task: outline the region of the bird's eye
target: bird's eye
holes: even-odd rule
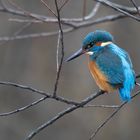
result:
[[[89,45],[86,46],[86,49],[92,48],[91,47],[90,43]]]
[[[94,42],[90,43],[91,46],[95,45],[94,44]]]
[[[88,44],[85,48],[86,49],[90,49],[93,45],[93,43]]]

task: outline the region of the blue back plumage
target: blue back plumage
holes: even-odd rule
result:
[[[99,46],[95,46],[91,48],[91,51],[94,51],[94,54],[90,56],[90,59],[94,61],[95,61],[99,68],[102,72],[107,78],[107,82],[114,87],[119,87],[120,96],[123,101],[129,101],[131,98],[131,91],[133,88],[135,84],[135,76],[130,58],[127,52],[120,48],[116,45],[112,43],[113,44],[108,45],[104,47]]]

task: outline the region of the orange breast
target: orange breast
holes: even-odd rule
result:
[[[100,71],[97,65],[94,61],[90,61],[89,59],[89,68],[92,75],[100,89],[106,91],[106,92],[110,92],[114,91],[114,88],[110,85],[108,84],[107,79],[104,74]]]

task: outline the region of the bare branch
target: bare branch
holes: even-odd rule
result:
[[[64,34],[65,33],[68,33],[75,30],[79,28],[87,27],[93,25],[99,24],[107,22],[111,22],[119,19],[127,17],[127,16],[121,14],[117,14],[115,15],[111,15],[99,18],[95,20],[91,21],[86,21],[79,23],[70,23],[73,24],[75,27],[76,25],[76,28],[70,27],[72,28],[63,29]],[[6,36],[4,37],[0,37],[0,41],[9,41],[23,39],[35,38],[42,37],[53,36],[58,34],[59,32],[57,31],[53,31],[55,32],[47,32],[37,33],[24,35],[20,35],[13,37]]]
[[[5,37],[0,37],[0,41],[9,41],[23,39],[28,39],[33,38],[44,37],[57,35],[59,32],[57,31],[53,31],[55,32],[45,32],[30,34],[24,35],[20,35],[12,37],[7,37],[9,36]],[[72,28],[67,28],[69,29],[64,29],[66,30],[62,31],[66,33],[71,31],[74,29]]]
[[[105,120],[102,124],[101,122],[101,126],[100,124],[98,128],[97,126],[97,128],[91,136],[89,140],[92,140],[94,137],[95,139],[95,137],[99,131],[104,127],[102,126],[105,126],[109,121],[111,119],[117,114],[120,109],[124,107],[125,103],[126,104],[130,102],[126,101],[122,103],[110,116],[106,119]],[[140,90],[136,92],[131,98],[132,99],[136,97],[136,96],[140,94]]]
[[[23,111],[32,107],[46,100],[47,99],[51,99],[71,106],[60,112],[55,116],[31,132],[26,138],[26,140],[30,140],[40,132],[44,129],[51,125],[61,118],[77,109],[82,108],[92,107],[111,108],[116,110],[100,125],[98,127],[92,135],[90,139],[94,138],[103,127],[108,123],[110,119],[114,117],[117,113],[124,105],[128,103],[129,102],[125,102],[118,106],[119,105],[88,105],[88,103],[104,93],[106,93],[104,91],[100,91],[96,93],[93,95],[93,94],[80,102],[76,102],[72,100],[66,99],[62,97],[57,95],[58,86],[59,84],[59,80],[61,75],[61,71],[63,66],[64,52],[64,38],[63,40],[64,33],[66,33],[77,30],[77,29],[93,25],[107,22],[111,22],[119,19],[129,17],[136,20],[136,21],[140,21],[140,18],[139,18],[134,15],[140,14],[139,9],[140,9],[134,0],[131,0],[132,3],[134,7],[129,7],[121,5],[111,2],[108,0],[95,0],[93,1],[97,1],[96,5],[94,6],[88,15],[86,15],[86,0],[84,0],[83,11],[83,16],[79,18],[63,18],[59,15],[62,9],[69,1],[70,0],[65,0],[63,4],[62,4],[59,9],[58,5],[57,0],[55,0],[55,4],[57,13],[54,12],[48,5],[44,0],[40,0],[51,12],[56,17],[51,17],[39,14],[36,14],[25,10],[20,7],[15,3],[9,0],[8,0],[9,2],[7,6],[4,1],[5,0],[2,0],[2,5],[0,8],[0,12],[2,12],[10,14],[17,15],[21,17],[25,17],[25,19],[17,19],[10,18],[10,21],[19,22],[23,22],[27,23],[16,32],[15,33],[12,37],[0,37],[0,41],[8,41],[18,39],[23,39],[39,37],[43,37],[55,35],[58,35],[58,39],[56,51],[56,61],[57,65],[56,78],[54,84],[54,89],[52,93],[52,94],[31,87],[18,84],[10,82],[6,82],[0,81],[0,85],[12,86],[14,87],[23,89],[34,92],[43,96],[43,97],[27,105],[17,109],[9,112],[1,113],[0,116],[8,116]],[[22,31],[32,24],[33,23],[57,23],[59,27],[56,31],[40,33],[23,35],[19,35]],[[114,9],[120,13],[113,15],[107,15],[107,16],[94,19],[93,17],[95,16],[99,9],[101,4],[105,4],[104,5]],[[132,99],[137,96],[140,92],[139,90],[137,93],[132,96]],[[65,27],[71,27],[62,29],[62,25],[68,25]],[[61,49],[60,59],[60,63],[59,60],[59,50]],[[140,75],[137,75],[136,78],[140,78]],[[135,84],[140,86],[140,84],[136,82],[137,83]],[[61,48],[60,47],[61,44]]]
[[[139,14],[140,17],[140,12],[138,7],[135,1],[136,0],[130,0],[136,9],[138,14]]]
[[[67,114],[68,114],[73,111],[81,107],[82,107],[94,99],[98,97],[103,94],[104,94],[104,91],[100,91],[96,93],[91,95],[92,96],[87,97],[86,99],[82,100],[80,104],[75,106],[76,105],[70,106],[72,107],[67,108],[61,112],[59,113],[50,120],[40,126],[36,129],[31,132],[25,139],[26,140],[30,140],[41,131],[46,128],[50,125],[51,125],[59,119],[66,115]]]
[[[56,94],[58,87],[59,80],[62,67],[63,63],[64,55],[64,44],[63,35],[63,31],[61,23],[60,12],[58,6],[57,0],[55,0],[55,4],[57,13],[58,22],[60,33],[61,48],[61,55],[60,62],[57,73],[56,78],[55,84],[54,85],[54,89],[53,96],[56,96]]]
[[[84,108],[94,107],[101,108],[118,108],[120,106],[116,105],[85,105]]]
[[[18,113],[30,108],[38,104],[48,98],[46,95],[45,97],[43,97],[38,100],[31,103],[30,104],[15,110],[8,112],[4,113],[0,113],[0,116],[5,116],[3,117],[7,116],[11,116],[10,115]]]
[[[59,11],[61,11],[61,9],[71,0],[65,0],[63,4],[60,6]]]
[[[12,6],[18,10],[25,12],[27,12],[17,4],[11,0],[7,0],[11,6]],[[5,3],[4,7],[7,9],[8,9],[8,5],[7,7]],[[3,1],[3,3],[4,3],[4,2]]]
[[[0,81],[0,85],[12,86],[26,90],[28,90],[36,93],[44,96],[47,98],[54,99],[54,100],[62,102],[68,104],[73,105],[77,105],[80,103],[76,102],[73,101],[69,100],[68,100],[60,96],[58,96],[54,97],[54,96],[50,94],[40,90],[27,86],[23,85],[10,82],[8,82]]]
[[[83,0],[83,11],[82,15],[83,21],[85,18],[86,12],[87,8],[86,10],[87,4],[87,0]]]
[[[140,74],[137,74],[136,77],[136,79],[140,78]]]
[[[48,98],[53,99],[57,101],[59,101],[63,103],[65,103],[69,105],[75,105],[75,106],[80,104],[80,102],[75,102],[71,100],[69,100],[60,96],[55,96],[55,97],[52,95],[43,91],[39,90],[36,89],[31,87],[15,83],[9,82],[0,81],[0,84],[3,85],[16,87],[22,89],[27,90],[40,94],[40,95],[44,95],[46,97],[41,98],[34,102],[33,102],[30,104],[15,110],[9,112],[3,113],[0,114],[0,116],[6,116],[11,115],[17,113],[18,113],[27,109],[34,106],[35,105]],[[89,107],[95,107],[110,108],[117,108],[120,106],[114,105],[85,105],[84,108]],[[140,75],[137,75],[136,78],[140,78]]]
[[[84,19],[87,20],[88,20],[94,17],[98,11],[100,6],[100,4],[101,3],[97,2],[92,10],[89,14],[90,15],[85,16]]]
[[[16,36],[20,34],[21,33],[30,26],[33,24],[31,23],[27,23],[25,24],[16,31],[13,35],[14,36]],[[0,45],[2,45],[6,44],[9,40],[3,42],[1,42]]]
[[[55,18],[50,17],[43,15],[41,15],[29,12],[26,11],[26,13],[23,11],[16,10],[8,7],[0,7],[0,11],[3,12],[21,16],[27,17],[34,18],[40,21],[40,22],[44,21],[42,22],[52,22],[56,23],[59,21]],[[115,4],[113,3],[114,6],[118,8],[123,10],[132,14],[137,14],[137,10],[135,8],[131,7],[124,6],[117,4]],[[83,21],[83,18],[61,18],[61,23],[64,24],[71,22],[79,22]],[[140,7],[138,7],[139,8],[140,10]]]
[[[60,30],[58,36],[57,47],[56,56],[56,60],[57,72],[59,71],[59,54],[60,42],[61,35]]]
[[[40,0],[49,10],[56,18],[57,16],[55,13],[48,5],[44,0]]]
[[[140,18],[137,17],[121,9],[117,7],[111,2],[107,0],[94,0],[97,1],[107,6],[116,10],[117,11],[118,11],[123,14],[129,17],[132,17],[130,18],[137,20],[135,21],[140,21]]]

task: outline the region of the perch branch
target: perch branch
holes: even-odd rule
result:
[[[104,91],[100,91],[95,94],[93,94],[85,99],[81,101],[81,103],[77,105],[73,105],[73,106],[67,108],[61,112],[59,113],[50,120],[40,126],[36,129],[31,132],[25,139],[26,140],[30,140],[41,131],[51,125],[59,119],[66,115],[67,114],[68,114],[73,111],[81,107],[82,107],[94,99],[103,94],[104,94]]]
[[[125,105],[129,102],[127,101],[126,101],[122,103],[112,114],[108,117],[107,118],[104,122],[99,125],[99,127],[97,127],[97,128],[91,136],[89,140],[92,140],[94,137],[95,139],[95,137],[98,133],[103,127],[104,126],[116,115],[114,114],[117,114],[122,107],[123,109],[124,105]],[[136,96],[140,94],[140,90],[136,92],[131,98],[132,99],[136,97]]]

